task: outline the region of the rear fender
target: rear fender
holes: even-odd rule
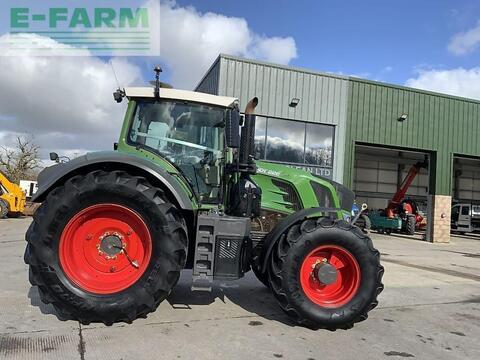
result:
[[[89,153],[85,155],[68,162],[49,167],[44,170],[39,174],[38,181],[39,186],[38,190],[31,200],[34,202],[42,202],[53,189],[62,184],[69,178],[76,175],[83,174],[96,170],[123,170],[128,171],[133,175],[145,176],[152,184],[163,188],[180,209],[187,210],[192,210],[196,209],[196,200],[191,190],[189,194],[181,184],[177,178],[160,166],[146,159],[132,155],[121,153],[117,151]]]

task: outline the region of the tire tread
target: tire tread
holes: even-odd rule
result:
[[[299,324],[309,328],[316,329],[322,328],[330,330],[343,329],[349,329],[353,327],[355,323],[363,321],[368,318],[368,312],[373,309],[378,305],[377,297],[383,291],[384,287],[382,280],[384,269],[380,262],[380,252],[374,248],[372,240],[362,231],[357,227],[343,220],[335,220],[330,218],[322,217],[315,221],[311,219],[307,219],[290,227],[280,238],[272,252],[267,273],[271,289],[278,301],[281,308]],[[368,306],[364,307],[365,310],[361,312],[351,321],[339,326],[320,325],[308,318],[300,314],[289,301],[289,299],[282,286],[285,274],[283,268],[287,252],[278,250],[289,248],[298,241],[303,234],[323,228],[327,229],[332,227],[336,227],[353,233],[359,240],[365,242],[369,251],[377,260],[376,278],[375,281],[377,285],[374,296]]]
[[[145,178],[131,175],[123,171],[113,171],[109,172],[99,170],[83,175],[78,175],[69,179],[62,185],[53,190],[35,213],[31,224],[26,234],[27,247],[25,251],[24,260],[29,266],[29,279],[31,284],[38,287],[40,298],[43,303],[53,305],[61,319],[76,319],[85,325],[94,322],[102,322],[106,325],[111,325],[116,322],[125,322],[130,323],[138,317],[144,318],[149,313],[154,311],[157,307],[167,296],[178,281],[181,271],[185,264],[188,239],[187,234],[186,222],[174,205],[168,202],[166,195],[162,190],[151,185]],[[52,218],[53,211],[68,211],[69,205],[63,197],[66,191],[76,197],[84,190],[97,185],[106,183],[127,186],[137,191],[137,195],[154,202],[167,221],[166,229],[171,235],[166,248],[172,250],[173,254],[162,252],[162,264],[168,268],[168,276],[164,276],[162,280],[155,279],[151,272],[146,283],[157,283],[155,290],[150,292],[146,288],[136,289],[135,294],[136,301],[134,306],[122,307],[116,306],[117,311],[98,311],[90,307],[77,296],[72,294],[63,284],[52,267],[45,264],[46,252],[51,256],[57,256],[52,248],[53,243],[53,235],[59,225],[58,221]]]

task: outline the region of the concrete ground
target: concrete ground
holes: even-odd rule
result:
[[[377,359],[480,359],[480,237],[472,236],[453,237],[450,244],[436,245],[401,236],[372,235],[376,247],[381,250],[385,274],[384,278],[385,288],[379,299],[381,304],[370,313],[370,318],[347,331],[313,331],[293,325],[277,306],[274,298],[250,273],[242,280],[231,283],[219,283],[212,294],[190,293],[189,288],[189,273],[185,273],[170,297],[148,318],[135,321],[132,325],[119,324],[109,327],[98,324],[83,327],[74,321],[59,321],[51,307],[41,304],[37,290],[28,283],[27,266],[23,263],[24,233],[31,219],[0,220],[0,259],[2,263],[2,273],[0,277],[0,359],[238,359]]]

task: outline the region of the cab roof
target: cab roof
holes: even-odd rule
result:
[[[235,103],[238,103],[238,99],[233,97],[229,97],[213,95],[200,92],[165,88],[160,88],[160,98],[180,100],[202,103],[207,104],[224,107],[233,107]],[[154,98],[154,87],[132,87],[130,88],[125,88],[125,95],[129,98]]]

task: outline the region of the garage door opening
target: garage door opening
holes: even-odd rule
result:
[[[402,223],[400,221],[395,223],[389,222],[379,227],[372,223],[372,229],[382,232],[396,232],[412,234],[412,225],[417,230],[423,230],[428,220],[427,204],[429,192],[429,157],[428,153],[381,147],[362,144],[355,145],[355,156],[353,190],[355,191],[357,205],[364,202],[368,204],[369,214],[375,213],[390,219],[401,211],[398,207],[405,207],[405,202],[410,202],[418,208],[412,210],[424,219],[417,218],[414,225],[410,224],[410,230],[406,230],[406,222],[411,221],[405,216]],[[400,201],[393,214],[391,210],[391,201]],[[405,188],[406,192],[398,191]],[[409,209],[405,211],[408,216],[408,211],[413,211]],[[408,186],[406,178],[410,180]]]
[[[453,195],[452,200],[453,203],[466,202],[471,203],[480,204],[480,158],[470,158],[458,156],[454,156],[453,163],[453,179],[452,183],[453,187],[452,192]]]
[[[451,226],[452,231],[463,234],[467,233],[480,232],[480,158],[475,158],[458,156],[454,156],[453,161],[452,197]]]

